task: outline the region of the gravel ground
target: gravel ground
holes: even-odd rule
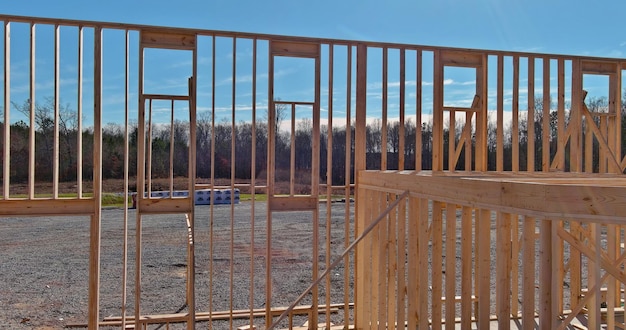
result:
[[[0,320],[1,328],[20,329],[59,329],[69,324],[86,323],[88,292],[89,217],[41,217],[37,218],[0,218]],[[255,308],[265,308],[265,278],[266,212],[264,203],[256,203],[254,229],[251,223],[251,202],[243,202],[232,208],[228,205],[216,205],[213,209],[213,267],[211,276],[209,261],[210,223],[211,207],[198,205],[196,212],[196,311],[230,310],[231,298],[233,309],[249,309],[251,286]],[[185,297],[187,248],[185,218],[181,215],[160,215],[143,217],[142,234],[143,256],[141,310],[142,314],[156,314],[186,311]],[[272,221],[272,306],[287,306],[312,282],[312,212],[274,213]],[[100,318],[121,315],[123,261],[123,209],[104,209],[102,215]],[[332,262],[342,251],[344,246],[344,225],[345,203],[333,203],[330,222]],[[135,211],[130,209],[128,229],[128,269],[127,314],[134,315]],[[332,303],[343,303],[344,269],[342,265],[332,272],[331,291]],[[326,204],[320,204],[320,246],[325,247],[327,226]],[[324,268],[326,251],[322,248],[319,255],[320,273]],[[254,279],[250,277],[251,265],[251,250],[254,251]],[[230,328],[229,322],[215,322],[215,328]],[[320,303],[324,303],[325,289],[323,284],[320,289]],[[306,319],[296,319],[293,324],[300,325]],[[230,248],[231,233],[234,240],[232,252]],[[234,326],[248,322],[235,320]],[[250,238],[254,231],[254,245]],[[303,303],[311,302],[308,296]],[[342,318],[342,313],[332,318]]]

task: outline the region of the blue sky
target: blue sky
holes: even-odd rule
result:
[[[383,41],[442,46],[526,51],[583,55],[622,57],[626,50],[626,37],[622,23],[626,5],[625,1],[535,0],[386,0],[372,1],[368,0],[266,1],[249,0],[243,1],[209,0],[177,1],[155,0],[110,0],[104,1],[82,0],[30,0],[26,1],[0,0],[0,12],[7,14],[65,18],[236,31],[375,41]]]
[[[6,14],[195,28],[343,39],[392,42],[440,46],[611,57],[626,57],[626,36],[621,17],[626,10],[626,1],[606,1],[599,5],[593,1],[481,0],[351,1],[212,1],[112,0],[102,1],[80,0],[32,0],[28,1],[0,0],[0,13]],[[105,74],[105,85],[117,86],[117,90],[105,90],[105,122],[114,120],[123,101],[119,88],[123,83],[123,61],[120,57],[124,50],[113,48],[104,48],[114,58]],[[185,90],[184,78],[189,75],[189,55],[180,55],[178,59],[166,67],[155,66],[164,72],[171,71],[171,76],[152,76],[146,71],[146,88],[177,90]],[[251,69],[249,59],[251,44],[244,41],[237,44],[237,98],[235,107],[242,111],[237,104],[250,104],[251,95],[240,92],[250,88],[250,79],[245,73]],[[310,74],[311,64],[306,62],[292,63],[277,64],[277,77],[285,77],[285,83],[277,82],[277,90],[284,89],[287,95],[297,95],[290,77]],[[233,106],[229,96],[232,85],[228,79],[218,76],[216,82],[217,94],[224,95],[223,100],[217,100],[217,108],[227,114]],[[472,99],[461,91],[474,88],[462,74],[456,76],[446,93],[453,95],[458,91],[460,104]],[[44,82],[51,80],[45,56],[41,61],[43,67],[37,69],[39,81],[43,82],[36,92],[38,96],[49,95],[51,87]],[[223,76],[230,74],[232,63],[228,57],[232,44],[219,45],[224,51],[215,57]],[[12,86],[17,91],[11,100],[20,102],[22,97],[17,70],[12,68]],[[70,91],[73,78],[71,66],[62,71],[61,80],[69,82],[61,90]],[[198,106],[201,111],[210,108],[209,95],[199,94]],[[390,74],[390,97],[398,98],[391,84],[399,78]],[[200,69],[210,67],[210,58],[200,57]],[[380,86],[380,77],[367,78],[370,86]],[[199,86],[211,79],[199,73]],[[12,45],[12,52],[27,51],[24,47]],[[296,86],[302,91],[311,90],[311,84]],[[45,52],[51,45],[38,45],[38,51]],[[12,63],[19,68],[18,56],[12,54]],[[265,62],[260,59],[259,73],[263,74]],[[161,54],[147,55],[157,63]],[[71,49],[62,49],[62,59],[64,53],[73,54]],[[73,97],[68,97],[67,103],[73,106]],[[341,84],[341,78],[335,77],[337,86]],[[258,90],[267,90],[267,86],[258,86]],[[131,80],[136,71],[131,69]],[[374,87],[371,95],[378,93]],[[412,77],[406,77],[409,85]],[[429,79],[425,71],[425,82]],[[62,30],[62,40],[66,40]]]

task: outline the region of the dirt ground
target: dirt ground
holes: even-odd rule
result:
[[[3,329],[59,329],[71,324],[86,323],[88,294],[89,219],[85,217],[41,217],[37,218],[0,218],[0,324]],[[196,211],[196,307],[198,311],[240,309],[248,309],[252,298],[254,308],[264,308],[266,263],[265,251],[267,232],[265,203],[255,203],[255,224],[251,223],[252,202],[242,202],[236,205],[197,206]],[[173,313],[186,310],[185,293],[187,258],[186,223],[183,215],[145,216],[142,221],[142,277],[141,314]],[[287,306],[312,282],[312,212],[288,212],[275,214],[272,219],[272,306]],[[102,213],[100,319],[121,314],[124,234],[123,209],[104,209]],[[327,223],[326,204],[320,204],[320,245],[325,246],[327,225],[331,230],[331,262],[342,252],[344,243],[345,203],[333,203],[331,207],[332,213]],[[134,314],[136,218],[134,210],[129,210],[128,230],[127,314]],[[343,265],[332,272],[331,290],[334,303],[343,303]],[[322,247],[318,256],[321,272],[326,262],[325,251]],[[214,328],[229,328],[230,324],[216,321]],[[325,288],[322,284],[320,298],[323,304]],[[235,320],[234,326],[248,322]],[[212,258],[210,248],[211,240],[213,244]],[[311,302],[309,295],[303,303]]]

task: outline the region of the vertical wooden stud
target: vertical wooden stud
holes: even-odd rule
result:
[[[442,253],[442,221],[443,223],[442,214],[443,211],[441,202],[433,202],[432,211],[432,234],[431,238],[432,246],[431,254],[432,258],[432,271],[431,278],[432,284],[431,307],[432,329],[441,329],[442,323],[442,262],[443,258]],[[422,315],[423,319],[426,315]]]
[[[36,44],[35,40],[36,32],[36,27],[35,23],[30,23],[30,71],[29,110],[29,157],[28,194],[30,199],[35,199],[35,140],[36,136],[35,131],[36,124],[35,117],[35,73],[36,64],[35,55],[35,48]]]
[[[77,194],[78,198],[82,198],[83,193],[82,175],[83,177],[83,155],[82,151],[83,147],[83,137],[82,139],[83,123],[82,119],[83,113],[83,62],[84,54],[83,49],[84,45],[83,34],[84,26],[78,26],[78,43],[77,82],[77,153],[76,158],[77,190]]]
[[[88,324],[90,329],[98,329],[99,310],[100,268],[100,248],[102,196],[102,50],[102,29],[96,26],[94,38],[94,132],[93,171],[93,187],[94,213],[91,217],[90,230],[89,284],[89,295],[88,299],[89,303]]]
[[[418,257],[417,263],[418,271],[418,282],[417,286],[418,308],[417,312],[418,320],[418,325],[420,329],[427,329],[429,324],[428,309],[428,283],[429,278],[428,269],[428,245],[429,238],[427,233],[429,225],[429,200],[422,198],[418,200],[416,207],[418,211],[418,235],[417,233]]]
[[[442,134],[443,130],[443,110],[444,98],[443,94],[444,72],[444,66],[441,59],[441,51],[434,51],[434,66],[433,71],[434,75],[433,84],[434,93],[433,100],[433,108],[432,145],[432,171],[443,171],[443,138]]]
[[[496,171],[503,171],[504,147],[504,76],[504,60],[503,55],[498,55],[497,70],[497,118],[496,147]]]
[[[388,167],[387,162],[387,152],[388,112],[388,48],[384,46],[382,56],[382,114],[381,137],[381,162],[380,169],[385,171]]]
[[[467,206],[462,206],[461,231],[461,310],[461,328],[468,329],[471,327],[472,297],[472,247],[473,243],[472,226],[472,209]]]
[[[352,86],[352,45],[347,45],[347,56],[346,61],[347,65],[346,80],[346,122],[345,155],[345,163],[346,161],[344,180],[345,205],[344,214],[344,248],[349,247],[351,229],[350,222],[350,212],[351,186],[351,177],[353,173],[351,170],[352,146],[351,102],[352,100],[351,94]],[[350,283],[350,275],[348,271],[344,271],[344,324],[349,324],[350,320],[349,310],[350,300],[350,291],[348,283]],[[350,262],[350,257],[347,255],[344,259],[344,269],[350,269],[352,266]]]
[[[399,89],[400,87],[399,96],[399,135],[398,139],[399,143],[398,148],[399,149],[398,168],[400,170],[404,170],[405,166],[405,101],[405,81],[406,77],[405,60],[405,48],[400,49],[400,76]]]
[[[540,263],[539,270],[540,274],[539,283],[544,283],[545,285],[539,285],[539,299],[538,303],[539,313],[539,324],[540,328],[554,328],[553,324],[554,320],[552,305],[552,300],[553,298],[551,285],[547,285],[552,282],[553,271],[552,258],[552,231],[551,220],[543,219],[540,222],[540,241],[539,258]]]
[[[478,213],[477,221],[480,221],[480,227],[477,231],[476,237],[477,243],[478,289],[478,315],[477,319],[479,328],[487,328],[490,321],[490,264],[490,245],[491,237],[490,233],[491,227],[491,211],[482,208]]]
[[[11,142],[10,125],[5,124],[10,122],[10,92],[11,88],[10,77],[10,69],[11,65],[10,56],[10,47],[11,43],[10,36],[10,21],[4,21],[4,31],[3,42],[4,60],[3,71],[4,83],[3,85],[4,89],[3,94],[4,92],[4,118],[3,143],[4,141],[3,150],[5,151],[3,159],[3,171],[2,175],[3,183],[3,198],[8,199],[10,196],[10,148]]]
[[[367,70],[367,46],[363,44],[358,44],[356,57],[357,61],[356,66],[356,101],[355,146],[354,158],[355,164],[355,174],[366,168],[365,155],[366,146],[365,139],[366,116]],[[363,247],[358,247],[355,252],[356,266],[355,286],[357,289],[355,292],[355,301],[359,304],[364,304],[365,301],[359,292],[363,292],[366,285],[363,278],[366,263],[370,262],[363,257],[364,251]],[[362,323],[367,315],[360,315],[359,311],[364,309],[359,308],[355,312],[355,318],[356,322],[355,326],[361,327],[366,325]],[[362,216],[356,218],[355,233],[362,231],[365,227]],[[358,211],[361,204],[359,204],[360,199],[357,192],[355,207]],[[358,174],[356,185],[358,186]]]
[[[522,236],[523,242],[523,268],[522,291],[522,325],[528,328],[535,325],[535,219],[531,217],[524,217],[523,222],[523,232]]]
[[[397,208],[394,208],[387,217],[388,224],[387,239],[387,254],[386,258],[387,262],[387,295],[386,299],[387,315],[386,323],[390,327],[396,324],[396,305],[398,292],[396,292],[397,286],[397,278],[400,276],[398,272],[398,266],[396,257],[399,252],[404,254],[404,250],[397,250],[398,243],[397,236],[398,223],[397,218]],[[389,194],[389,204],[396,202],[397,194]]]
[[[59,107],[60,99],[60,28],[58,24],[55,24],[54,29],[54,96],[53,143],[52,176],[53,193],[53,198],[56,199],[59,197],[59,143],[59,117],[60,105]]]
[[[543,57],[543,98],[542,131],[542,171],[546,172],[549,171],[550,165],[550,137],[551,133],[550,126],[551,97],[550,92],[550,57]]]
[[[498,320],[498,329],[510,329],[510,318],[511,312],[510,303],[511,299],[518,299],[511,296],[511,279],[510,275],[511,251],[511,214],[506,214],[498,211],[496,220],[497,228],[496,242],[497,246],[496,251],[496,302],[496,313]]]
[[[326,269],[329,268],[331,261],[331,224],[332,210],[331,206],[332,184],[332,169],[333,131],[333,73],[334,67],[333,63],[334,51],[334,45],[330,44],[328,52],[329,56],[328,63],[328,104],[327,145],[326,180],[326,194],[327,198],[326,207],[326,240],[325,249]],[[325,313],[326,327],[330,328],[331,324],[330,319],[331,290],[331,283],[330,276],[327,275],[325,285]]]
[[[422,171],[422,152],[423,154],[422,145],[422,51],[418,50],[416,54],[416,119],[415,156],[415,171]]]
[[[528,87],[527,130],[527,172],[535,172],[535,99],[535,95],[534,91],[535,87],[535,57],[528,57]]]
[[[445,261],[445,326],[446,330],[453,330],[455,327],[455,322],[450,321],[455,319],[456,303],[455,305],[456,293],[456,243],[457,241],[456,226],[457,221],[456,216],[456,205],[451,203],[446,203],[446,223],[445,234],[446,236]]]
[[[513,58],[513,76],[512,99],[512,111],[511,134],[511,144],[512,162],[511,167],[513,172],[518,172],[519,170],[519,100],[519,56],[515,55]]]

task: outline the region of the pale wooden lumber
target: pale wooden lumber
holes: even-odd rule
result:
[[[542,76],[543,88],[542,125],[542,171],[549,171],[550,165],[550,137],[551,133],[550,128],[550,114],[551,106],[550,83],[550,58],[545,56],[542,60],[543,64],[543,74]]]
[[[397,315],[396,319],[398,323],[404,324],[407,320],[407,298],[408,296],[406,279],[407,271],[407,252],[403,253],[397,253],[397,271],[398,275],[397,282],[397,290],[398,294],[397,301]],[[398,244],[397,251],[407,251],[407,238],[409,235],[410,228],[407,228],[407,210],[406,208],[408,203],[403,202],[398,205]],[[409,241],[409,247],[412,242]]]
[[[351,114],[351,107],[352,99],[351,95],[352,87],[352,47],[348,45],[347,49],[346,64],[347,68],[346,73],[346,118],[345,159],[346,164],[344,176],[345,180],[344,192],[346,201],[350,201],[351,195],[351,153],[352,145]],[[344,272],[344,312],[344,324],[349,324],[350,316],[347,308],[350,303],[350,292],[348,283],[350,282],[350,276],[349,272]],[[350,205],[346,202],[344,212],[344,247],[348,247],[350,240],[351,225],[350,224]],[[346,256],[344,259],[344,269],[350,269],[353,265],[350,261],[350,257]]]
[[[356,119],[355,127],[366,127],[366,117],[367,113],[366,109],[367,85],[366,81],[367,77],[367,47],[364,45],[357,45],[356,62]],[[356,269],[355,278],[355,286],[357,289],[355,293],[355,300],[358,304],[364,304],[366,300],[363,299],[362,293],[367,285],[362,278],[364,275],[366,259],[362,258],[365,252],[365,248],[358,248],[355,252],[355,265]],[[355,161],[355,174],[360,171],[366,169],[365,154],[366,147],[365,140],[365,131],[356,129],[355,132]],[[361,232],[365,226],[363,214],[355,220],[355,233]],[[366,316],[362,314],[361,310],[359,307],[355,312],[356,325],[366,326],[362,323]],[[355,210],[360,210],[360,200],[357,189],[356,196]],[[358,175],[355,179],[357,187],[359,183]]]
[[[378,226],[378,232],[379,232],[377,252],[378,256],[378,269],[374,269],[378,271],[378,281],[373,283],[377,286],[378,304],[377,308],[378,312],[376,319],[377,323],[383,323],[387,318],[387,301],[388,297],[387,288],[389,279],[387,277],[388,261],[387,257],[389,248],[388,241],[388,227],[389,217],[387,215]],[[379,194],[378,210],[376,210],[375,214],[379,214],[387,207],[389,195],[385,193]]]
[[[188,250],[188,256],[187,279],[188,288],[187,297],[187,302],[189,310],[189,316],[188,329],[192,329],[196,326],[193,321],[196,319],[195,312],[196,314],[195,279],[196,270],[195,253],[195,198],[193,197],[188,201],[192,212],[185,214],[188,220],[189,239]],[[198,57],[197,50],[194,46],[192,53],[192,77],[188,78],[189,96],[189,123],[190,127],[189,134],[189,148],[194,151],[196,150],[197,136],[196,132],[197,128],[196,102],[197,98],[197,82],[196,78],[198,75]],[[189,196],[195,196],[195,183],[197,174],[196,163],[196,152],[190,152],[188,156],[188,188]]]
[[[535,323],[535,270],[535,239],[534,239],[536,224],[535,218],[525,216],[523,220],[523,231],[522,235],[523,243],[523,268],[522,291],[522,324],[526,325]]]
[[[267,162],[267,195],[271,198],[274,194],[276,161],[275,158],[275,148],[276,130],[277,130],[275,117],[276,118],[274,98],[274,56],[270,54],[268,68],[268,112],[267,119],[268,123]],[[268,201],[266,216],[266,260],[265,265],[266,269],[265,276],[265,307],[266,309],[265,324],[272,324],[273,321],[271,313],[272,297],[272,258],[270,257],[272,252],[272,212],[274,208],[270,204],[271,201]],[[212,181],[215,175],[212,172]],[[216,46],[214,40],[213,49]],[[215,80],[212,85],[215,86]],[[215,87],[212,92],[215,93]]]
[[[320,47],[318,43],[305,42],[299,42],[276,40],[272,40],[270,43],[270,51],[272,56],[282,56],[297,57],[314,58],[318,58],[320,51]]]
[[[458,146],[455,140],[456,138],[455,128],[456,124],[456,110],[449,110],[449,117],[448,140],[448,162],[447,166],[449,171],[454,171],[456,167],[458,157],[456,156],[458,150],[458,154],[460,154],[462,147],[460,147],[461,141],[458,142]]]
[[[456,243],[457,239],[456,228],[457,221],[456,214],[456,205],[448,203],[446,206],[446,221],[445,234],[446,236],[445,261],[445,320],[450,320],[455,319],[456,306],[455,302],[456,292]],[[445,322],[445,326],[446,330],[453,330],[456,325],[452,322]]]
[[[102,56],[103,52],[102,33],[102,29],[96,28],[94,32],[94,137],[93,146],[94,150],[93,157],[93,194],[94,212],[91,217],[90,230],[89,278],[88,311],[88,323],[90,329],[98,329],[100,286],[100,253],[101,231],[102,189]]]
[[[433,86],[434,90],[433,94],[433,114],[432,137],[432,171],[443,171],[443,115],[444,97],[443,93],[444,73],[444,67],[445,63],[442,58],[446,55],[440,51],[434,51],[434,65],[433,69],[434,75]]]
[[[491,211],[484,209],[477,210],[476,225],[480,222],[480,226],[476,226],[476,243],[477,249],[476,253],[477,263],[477,291],[478,303],[477,320],[479,329],[488,327],[490,312],[490,285],[491,279],[490,272],[490,260],[491,224]]]
[[[434,201],[432,205],[431,240],[432,243],[431,248],[432,265],[431,269],[431,282],[432,286],[431,291],[431,325],[433,329],[441,329],[442,323],[442,284],[442,275],[443,271],[441,262],[443,258],[442,251],[443,248],[442,243],[442,229],[443,216],[442,218],[443,207],[442,203]]]
[[[146,101],[143,97],[138,97],[138,124],[137,135],[139,138],[137,144],[137,166],[136,191],[137,197],[135,227],[135,279],[134,309],[135,317],[134,321],[137,325],[140,321],[141,309],[141,286],[142,252],[142,204],[143,198],[146,192],[146,147],[145,142],[146,138],[146,127],[145,123]],[[140,95],[144,90],[143,86],[144,66],[144,48],[140,45],[139,49],[140,55],[138,59],[139,63],[139,71],[138,88]]]
[[[480,103],[476,115],[476,134],[475,142],[476,146],[475,155],[475,171],[487,171],[487,163],[488,153],[487,149],[488,119],[488,93],[487,82],[488,78],[487,69],[487,54],[482,54],[476,59],[480,61],[476,66],[476,92],[479,98]]]
[[[515,214],[511,214],[511,259],[509,263],[511,278],[511,315],[515,316],[520,314],[519,299],[515,298],[520,296],[519,288],[520,288],[519,270],[520,266],[520,248],[521,238],[520,240],[519,216]]]
[[[35,70],[36,66],[35,53],[36,40],[35,42],[36,30],[35,23],[31,23],[30,26],[30,63],[29,98],[30,102],[29,107],[29,156],[28,165],[29,169],[28,173],[28,197],[32,200],[35,196],[35,129],[36,125],[35,118],[35,106],[36,102],[35,93]]]
[[[216,105],[215,99],[216,89],[216,38],[214,34],[211,39],[211,113],[215,115]],[[211,203],[209,213],[210,213],[209,222],[209,255],[214,255],[214,203]],[[209,277],[208,281],[209,285],[209,299],[208,308],[209,312],[213,311],[213,297],[214,269],[213,258],[209,258]],[[215,116],[211,115],[211,163],[215,165]],[[269,117],[272,115],[271,106],[272,99],[270,96],[268,106],[268,136],[269,138],[271,127]],[[267,171],[266,179],[267,181],[267,192],[271,191],[272,183],[269,179],[272,171]],[[215,167],[211,166],[210,181],[211,185],[215,185]],[[268,169],[272,159],[270,158],[271,152],[271,142],[269,142],[267,147],[268,163]],[[271,226],[271,214],[268,209],[266,212],[268,226]],[[273,71],[268,71],[268,79],[273,79]],[[212,323],[212,312],[209,315],[209,322]],[[268,320],[269,313],[266,313],[266,325]],[[266,276],[269,272],[269,266],[266,270]],[[270,56],[270,66],[273,63]],[[268,262],[269,258],[266,258],[266,266]],[[271,235],[268,235],[268,239],[271,240]],[[271,229],[267,231],[271,234]],[[269,252],[266,248],[266,253]],[[265,292],[271,292],[271,290]]]
[[[422,101],[422,60],[422,52],[418,50],[416,54],[416,119],[415,156],[415,170],[419,172],[422,168]]]
[[[192,33],[180,33],[166,32],[161,29],[157,31],[152,31],[149,29],[142,29],[140,36],[140,43],[142,47],[149,48],[169,49],[190,50],[194,50],[196,46],[196,36]]]
[[[567,140],[565,134],[565,64],[563,59],[559,59],[558,62],[557,103],[557,147],[555,159],[558,159],[558,163],[555,164],[556,169],[563,171],[565,170],[565,147]]]
[[[540,238],[539,261],[539,283],[545,284],[547,285],[539,285],[539,297],[538,301],[539,317],[539,328],[554,328],[554,322],[557,318],[553,315],[552,304],[553,295],[552,280],[553,273],[552,256],[552,231],[551,220],[547,219],[540,220]]]
[[[256,159],[257,133],[257,124],[256,120],[257,114],[256,102],[257,84],[257,39],[254,37],[252,47],[252,103],[252,118],[251,141],[252,145],[251,150],[251,159]],[[255,283],[255,251],[256,241],[255,237],[256,225],[256,189],[252,188],[251,193],[250,232],[250,283]],[[254,285],[250,285],[249,294],[249,306],[251,307],[249,313],[249,323],[252,328],[254,325],[254,314],[252,306],[254,306],[255,294]],[[256,187],[256,162],[250,162],[251,172],[250,187]],[[264,316],[265,310],[261,310],[262,315]]]
[[[534,172],[535,170],[535,96],[535,57],[528,57],[528,73],[527,108],[527,172]]]
[[[53,96],[54,100],[53,121],[53,140],[52,163],[52,194],[55,199],[59,197],[59,148],[60,142],[59,137],[60,95],[60,27],[57,23],[54,27],[54,87]]]
[[[388,87],[388,48],[384,47],[382,51],[382,108],[381,137],[381,151],[380,149],[381,157],[381,170],[385,170],[388,168],[387,163],[387,134],[388,116],[387,112]]]
[[[580,60],[574,59],[572,62],[572,73],[571,100],[570,119],[568,127],[572,126],[572,134],[570,138],[570,170],[573,172],[582,172],[583,168],[582,145],[582,135],[580,131],[582,128],[582,116],[581,112],[584,98],[582,94],[583,90],[581,65]]]
[[[511,255],[511,214],[497,212],[496,217],[496,260],[496,313],[498,320],[498,325],[499,329],[510,329],[511,299],[516,299],[511,296],[511,275],[510,271]]]
[[[399,96],[399,125],[398,150],[399,148],[398,169],[402,171],[405,167],[405,101],[406,103],[405,96],[406,91],[405,88],[406,82],[405,53],[405,48],[400,49],[400,56],[399,89],[400,87]]]
[[[428,234],[429,220],[429,203],[428,199],[421,198],[419,199],[415,199],[415,206],[418,218],[413,220],[418,223],[417,244],[417,253],[418,251],[417,266],[417,298],[418,302],[417,315],[417,323],[419,328],[423,329],[427,328],[429,323],[428,310],[428,294],[429,289],[428,282],[429,278],[428,265],[428,247],[429,238]]]
[[[334,66],[333,62],[334,56],[334,45],[329,45],[328,66],[328,114],[327,153],[326,155],[327,159],[326,168],[327,166],[326,185],[326,194],[329,200],[332,193],[332,164],[333,159],[332,155],[333,143],[333,87],[334,79],[333,72]],[[326,230],[325,234],[326,238],[325,247],[326,269],[328,269],[331,261],[331,223],[332,211],[331,204],[329,201],[326,205]],[[325,288],[325,303],[327,307],[325,311],[326,327],[330,328],[331,324],[330,315],[331,291],[331,282],[330,277],[326,277]]]
[[[78,199],[83,197],[83,185],[82,181],[83,171],[83,138],[81,133],[83,130],[83,73],[84,67],[83,63],[84,57],[84,50],[83,27],[79,25],[78,30],[78,46],[77,44],[78,51],[77,58],[77,111],[77,142],[76,149],[77,151],[76,160],[77,190]],[[128,63],[128,47],[126,49],[126,53],[127,65]],[[127,84],[128,82],[128,74],[127,76]],[[128,31],[126,31],[126,32],[128,36]],[[128,45],[128,39],[126,44]],[[128,88],[126,90],[128,93]]]
[[[383,261],[379,251],[383,250],[380,241],[381,226],[377,226],[372,232],[370,240],[371,244],[369,247],[370,251],[371,274],[370,285],[370,301],[369,324],[375,326],[381,318],[382,315],[378,313],[382,306],[382,301],[384,301],[384,292],[380,292],[382,291],[381,285],[384,280],[381,277],[381,268],[383,268]],[[372,217],[380,212],[384,194],[379,191],[372,191],[372,204],[371,211]]]
[[[4,108],[3,115],[4,122],[3,131],[3,146],[4,154],[2,158],[3,170],[2,175],[3,185],[2,196],[5,200],[10,197],[10,151],[11,142],[10,125],[5,124],[11,122],[10,112],[10,93],[11,88],[10,77],[11,60],[10,41],[10,22],[4,20],[3,49],[3,76],[4,80],[3,87],[4,87],[3,92]]]
[[[407,319],[407,324],[409,328],[413,329],[417,327],[418,317],[418,309],[421,304],[425,304],[427,300],[421,300],[419,296],[419,263],[418,246],[419,245],[418,236],[420,231],[425,231],[418,219],[419,215],[419,199],[411,197],[409,200],[408,221],[408,253],[407,255],[408,279],[418,279],[418,280],[409,280],[407,284],[407,298],[408,302]]]
[[[130,72],[130,61],[129,50],[130,46],[129,31],[125,30],[125,64],[124,109],[124,121],[125,125],[124,136],[124,196],[123,233],[122,254],[121,305],[121,314],[122,320],[121,325],[122,329],[126,329],[127,294],[128,280],[128,228],[129,214],[128,210],[129,188],[129,170],[130,157],[129,134],[129,116]],[[79,62],[81,62],[82,52],[79,48]],[[82,31],[79,31],[79,38],[82,39]],[[82,177],[82,170],[78,172],[78,176]],[[81,99],[80,88],[79,88],[79,103]],[[79,72],[79,82],[83,75]],[[78,190],[82,189],[79,183]],[[78,132],[83,132],[79,128]],[[82,44],[78,46],[81,48]],[[79,114],[79,121],[81,121]],[[82,136],[80,133],[77,135]],[[79,191],[79,197],[81,195]]]
[[[474,240],[473,240],[472,225],[473,225],[472,216],[473,211],[470,207],[464,206],[462,208],[461,223],[461,300],[461,328],[468,328],[471,326],[472,298],[472,278],[471,274],[472,270],[472,247]]]
[[[519,57],[514,55],[513,60],[513,74],[512,97],[512,111],[511,134],[511,142],[512,162],[511,166],[513,172],[518,172],[520,163],[519,160],[519,86],[520,82],[519,73]]]
[[[237,75],[237,38],[232,38],[232,51],[231,92],[231,141],[230,166],[230,184],[231,196],[234,196],[235,168],[236,158],[235,148],[236,134],[236,95]],[[230,260],[235,260],[234,252],[235,232],[234,200],[231,200],[230,209],[230,225],[229,254]],[[232,312],[234,308],[234,262],[229,262],[229,308]],[[229,328],[232,329],[234,328],[232,315],[229,319]],[[266,255],[269,257],[272,255]]]
[[[386,287],[387,293],[385,301],[387,312],[386,324],[396,324],[396,305],[398,292],[396,292],[398,278],[405,275],[404,273],[400,274],[398,271],[398,264],[396,256],[402,251],[401,254],[405,253],[404,249],[400,250],[397,248],[398,244],[397,233],[399,225],[397,208],[395,208],[389,212],[387,219],[388,223],[387,242],[387,255],[385,256],[387,261],[387,289]],[[388,197],[389,203],[394,203],[397,199],[397,194],[389,194]],[[404,227],[400,227],[400,231],[404,229]]]

